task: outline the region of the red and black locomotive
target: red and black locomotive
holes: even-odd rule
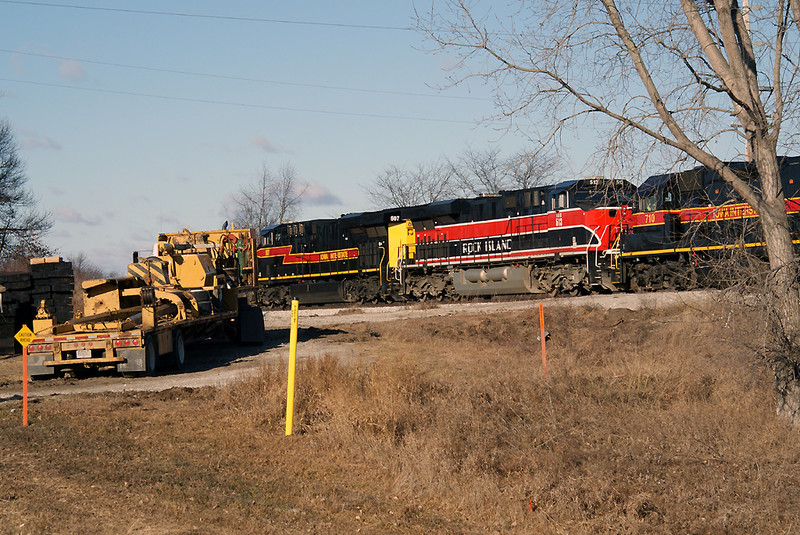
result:
[[[437,270],[446,271],[456,294],[465,296],[534,293],[571,293],[588,292],[593,288],[616,289],[615,256],[629,199],[635,191],[632,185],[623,181],[609,181],[602,179],[586,179],[567,182],[551,187],[537,189],[530,193],[539,201],[531,203],[531,209],[501,218],[480,219],[436,225],[430,230],[416,232],[415,254],[406,265],[409,279],[422,280]],[[507,209],[515,209],[515,192],[501,192],[498,200]]]

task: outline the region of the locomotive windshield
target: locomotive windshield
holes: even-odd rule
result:
[[[640,199],[639,208],[640,212],[650,212],[658,210],[660,207],[660,194],[654,194]]]
[[[635,187],[627,181],[618,180],[614,181],[603,179],[588,179],[578,181],[570,190],[571,200],[570,205],[575,206],[584,210],[588,210],[605,206],[621,206],[630,204],[630,200],[635,191]]]
[[[618,203],[614,197],[613,192],[599,191],[595,189],[578,189],[574,194],[574,204],[578,207],[587,210],[602,206],[613,205],[617,205]]]

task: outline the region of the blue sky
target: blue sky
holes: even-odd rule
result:
[[[230,2],[174,0],[147,1],[79,0],[75,3],[0,1],[0,113],[12,123],[30,183],[43,208],[53,213],[55,225],[46,242],[66,257],[82,251],[105,269],[123,273],[133,250],[149,250],[158,233],[217,228],[225,219],[224,198],[258,177],[263,165],[273,170],[291,163],[301,180],[310,184],[302,218],[327,217],[371,208],[362,189],[389,165],[410,166],[461,153],[468,146],[479,149],[495,146],[508,155],[528,145],[523,136],[504,132],[501,123],[480,123],[495,112],[490,90],[477,82],[442,91],[453,58],[425,52],[430,46],[418,32],[399,29],[413,26],[413,2],[331,1],[280,2],[239,0]]]

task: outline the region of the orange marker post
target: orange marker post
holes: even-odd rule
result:
[[[23,361],[23,426],[26,427],[28,426],[28,389],[27,366],[27,346],[23,346]]]
[[[548,376],[547,368],[546,347],[546,337],[544,323],[543,304],[539,303],[540,327],[540,334],[541,346],[543,369],[543,373],[546,380]]]
[[[34,335],[32,331],[25,324],[16,334],[15,339],[22,345],[23,372],[22,376],[23,394],[23,426],[28,427],[28,381],[27,372],[28,346],[33,339]]]

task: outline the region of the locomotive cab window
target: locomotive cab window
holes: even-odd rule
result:
[[[650,212],[655,211],[659,209],[660,199],[660,194],[657,193],[652,195],[645,197],[640,200],[640,212]]]

